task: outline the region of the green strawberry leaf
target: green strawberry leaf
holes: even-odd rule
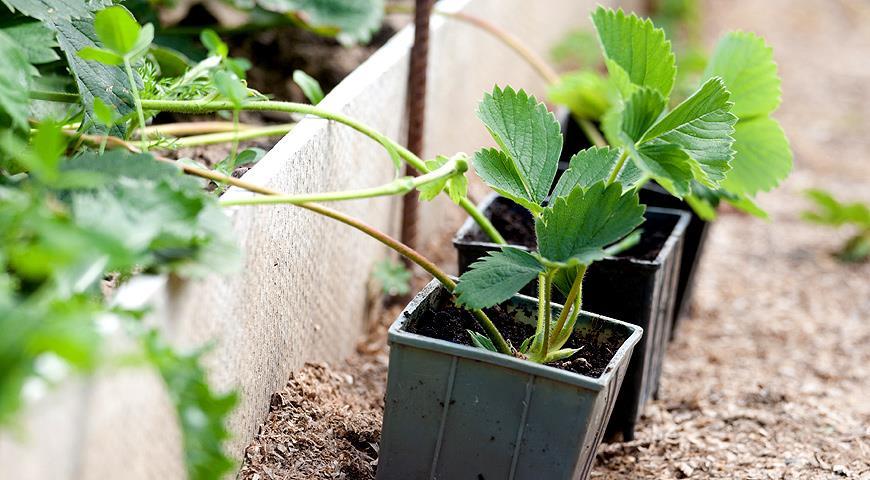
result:
[[[467,330],[467,332],[471,338],[473,343],[476,347],[494,352],[498,352],[497,348],[496,348],[491,340],[487,336],[471,330]]]
[[[227,425],[228,419],[239,399],[238,392],[218,393],[210,386],[202,357],[207,353],[208,349],[183,354],[175,351],[153,330],[145,335],[143,341],[149,361],[156,367],[167,386],[169,396],[179,415],[188,479],[211,479],[220,478],[235,467],[234,461],[225,453],[223,443],[232,437]]]
[[[693,162],[696,180],[709,187],[716,188],[731,168],[730,162],[734,155],[732,135],[737,118],[729,112],[732,105],[728,100],[729,94],[723,82],[717,77],[709,80],[697,91],[659,121],[644,136],[641,142],[659,141],[680,146]]]
[[[33,69],[21,47],[8,35],[0,30],[0,64],[4,65],[0,73],[0,127],[25,132],[29,129],[28,119],[29,113],[29,91],[31,80],[31,69]]]
[[[89,18],[92,12],[104,6],[111,5],[111,0],[64,1],[52,0],[1,0],[12,12],[19,11],[25,15],[34,18],[44,21],[63,20],[69,20],[79,18]]]
[[[661,94],[654,90],[649,88],[644,87],[636,90],[631,96],[625,104],[623,108],[620,128],[628,137],[634,143],[638,142],[656,121],[664,110],[666,106],[666,100]]]
[[[698,216],[705,221],[713,221],[716,217],[716,207],[707,199],[693,194],[689,194],[684,199]]]
[[[454,293],[457,297],[457,303],[470,308],[487,308],[500,303],[510,298],[545,270],[535,256],[525,251],[510,247],[503,247],[500,251],[490,252],[487,256],[471,265],[468,271],[461,276]]]
[[[768,115],[777,109],[781,101],[781,83],[773,57],[773,50],[765,43],[764,39],[752,33],[744,32],[731,32],[720,40],[706,68],[703,78],[721,77],[731,94],[730,100],[734,103],[732,113],[742,119]]]
[[[629,84],[641,87],[648,87],[657,91],[665,98],[669,96],[674,84],[676,73],[675,57],[663,30],[655,27],[650,20],[642,20],[634,14],[627,15],[620,9],[616,11],[599,7],[592,15],[592,21],[596,28],[609,72],[626,98],[632,93]]]
[[[495,87],[492,93],[487,94],[479,106],[477,114],[514,167],[518,177],[511,182],[519,181],[523,188],[523,198],[530,203],[540,204],[546,199],[555,176],[562,147],[562,137],[559,124],[552,112],[548,111],[545,105],[527,94],[523,90],[515,91],[509,87],[502,89]]]
[[[430,201],[437,197],[445,189],[453,202],[458,204],[462,198],[466,198],[468,184],[467,177],[463,174],[459,174],[447,178],[443,178],[435,182],[427,183],[417,188],[420,193],[420,200],[426,201]],[[427,160],[425,163],[428,169],[432,171],[441,167],[450,161],[453,157],[449,158],[440,154],[436,159]],[[465,158],[464,152],[456,155]]]
[[[131,53],[138,40],[141,27],[129,11],[121,6],[112,6],[96,13],[93,22],[95,34],[107,49],[122,57]]]
[[[91,61],[80,57],[77,53],[86,48],[99,48],[91,18],[71,20],[59,20],[48,25],[57,30],[57,40],[66,57],[71,72],[75,78],[82,104],[85,108],[85,123],[97,123],[93,110],[93,100],[99,97],[105,104],[114,107],[120,119],[134,112],[134,102],[131,94],[129,81],[122,67]],[[124,136],[124,123],[117,123],[110,132],[115,136]],[[134,76],[138,87],[141,88],[141,82],[135,69]]]
[[[755,203],[751,197],[744,195],[736,195],[724,192],[728,194],[722,197],[724,200],[737,209],[759,218],[764,219],[769,219],[769,215]]]
[[[78,56],[83,59],[100,63],[105,65],[116,66],[123,65],[124,61],[123,57],[110,50],[97,47],[88,46],[83,48],[77,52]]]
[[[61,59],[54,48],[58,46],[54,32],[41,22],[37,21],[27,21],[29,22],[18,23],[0,28],[0,30],[8,35],[21,47],[28,60],[31,64],[38,65],[52,62]]]
[[[726,191],[741,195],[754,195],[761,191],[768,191],[777,186],[791,172],[793,159],[787,136],[777,121],[769,117],[759,117],[746,121],[742,120],[736,124],[733,136],[735,153],[731,169],[721,184]]]
[[[573,115],[583,118],[597,120],[610,108],[609,85],[606,79],[599,73],[592,71],[579,71],[562,76],[556,84],[550,85],[548,92],[548,99],[557,104],[567,106]]]
[[[528,198],[526,189],[521,175],[517,170],[516,165],[507,154],[500,150],[489,148],[476,152],[472,162],[474,168],[480,178],[491,188],[501,195],[510,199],[535,213],[540,213],[541,207],[539,203]]]
[[[633,190],[623,194],[623,186],[617,182],[606,186],[604,182],[599,182],[586,189],[577,186],[569,195],[556,198],[535,221],[535,229],[538,240],[540,254],[549,261],[562,262],[574,261],[587,265],[606,256],[604,248],[627,235],[643,222],[644,206],[639,204],[637,192]]]
[[[609,147],[593,147],[580,151],[571,157],[568,168],[560,178],[551,195],[552,198],[568,195],[577,186],[587,188],[598,182],[607,180],[614,168],[620,155],[620,150]]]
[[[267,10],[284,14],[292,13],[308,26],[319,33],[337,35],[338,40],[345,43],[369,42],[372,36],[381,26],[385,9],[383,0],[256,0],[257,5]]]
[[[301,70],[296,69],[293,73],[293,81],[299,86],[303,93],[312,105],[317,105],[325,96],[321,86],[317,80]]]
[[[647,141],[679,129],[700,119],[705,115],[730,107],[729,100],[730,95],[722,79],[718,77],[714,77],[705,82],[700,88],[661,119],[644,135],[642,141]]]
[[[805,192],[806,196],[815,203],[817,210],[803,212],[802,218],[808,221],[821,224],[835,226],[840,226],[846,224],[853,224],[861,228],[870,228],[870,208],[865,204],[858,202],[847,203],[838,201],[829,193],[823,190],[817,189],[810,189]]]
[[[652,178],[673,195],[681,198],[690,192],[691,182],[695,175],[692,168],[692,162],[688,154],[676,145],[647,143],[637,147],[627,142],[625,147],[634,164],[643,174]]]
[[[372,274],[380,286],[383,293],[390,296],[404,295],[410,292],[410,282],[413,274],[400,262],[393,261],[389,259],[384,259],[376,264]]]

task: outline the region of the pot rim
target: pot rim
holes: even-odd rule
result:
[[[497,366],[595,391],[603,390],[613,379],[620,364],[629,360],[631,352],[642,336],[643,331],[641,327],[614,319],[581,310],[581,315],[590,318],[596,318],[612,325],[616,325],[629,331],[629,335],[613,356],[600,377],[592,377],[520,359],[478,348],[407,332],[405,329],[411,318],[410,313],[418,309],[427,298],[438,293],[443,287],[437,279],[432,279],[408,304],[398,316],[397,320],[389,327],[388,340],[390,345],[396,344],[414,347],[454,356],[485,362]],[[518,294],[511,298],[537,304],[537,299]],[[558,309],[562,306],[551,302],[553,307]]]
[[[646,206],[646,213],[653,213],[676,216],[678,219],[659,251],[655,259],[651,260],[640,259],[632,257],[623,257],[609,256],[599,261],[606,262],[624,262],[657,267],[661,266],[671,254],[680,238],[684,236],[691,219],[691,212],[679,209]],[[473,218],[468,217],[454,236],[452,240],[455,247],[464,246],[476,246],[494,249],[500,249],[506,245],[485,241],[467,240],[466,238],[477,225]],[[494,191],[476,206],[481,213],[488,208],[497,200],[503,198],[509,200]],[[507,246],[529,251],[528,247],[509,244]]]

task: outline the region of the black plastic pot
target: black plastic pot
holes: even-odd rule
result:
[[[690,215],[690,220],[685,232],[676,295],[676,306],[673,317],[671,332],[671,340],[676,334],[680,321],[687,315],[694,285],[694,278],[706,243],[710,222],[701,219],[686,202],[671,195],[661,187],[653,183],[644,186],[639,192],[641,202],[649,206],[676,209],[687,211]]]
[[[585,310],[613,318],[618,318],[643,328],[645,335],[637,345],[608,428],[609,435],[620,432],[627,441],[633,438],[635,425],[647,400],[657,392],[665,351],[670,338],[677,281],[685,231],[690,219],[688,212],[677,210],[648,207],[641,246],[651,246],[659,251],[649,258],[636,258],[631,256],[637,247],[615,257],[610,257],[592,264],[588,270],[583,285],[583,306]],[[454,239],[454,246],[458,249],[459,273],[465,272],[472,263],[491,251],[499,249],[499,245],[489,242],[477,224],[469,218]],[[493,209],[510,213],[513,222],[532,222],[531,213],[509,200],[493,194],[478,207],[512,243],[514,231],[500,219],[492,217]],[[517,241],[517,247],[534,248],[534,238]],[[534,283],[524,288],[522,292],[532,295],[536,288]]]
[[[577,330],[592,328],[593,323],[602,336],[615,335],[626,338],[600,377],[595,378],[530,362],[480,349],[410,333],[409,328],[431,306],[438,306],[450,294],[433,280],[404,310],[389,330],[390,360],[377,474],[378,480],[437,479],[539,479],[562,480],[587,478],[633,349],[643,333],[637,326],[591,314],[582,314],[578,322]],[[527,313],[537,310],[537,300],[517,294],[505,307],[517,320],[530,324],[536,323]],[[554,306],[557,315],[561,307]]]

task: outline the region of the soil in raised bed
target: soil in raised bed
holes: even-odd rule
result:
[[[483,329],[469,311],[457,307],[445,299],[435,308],[429,306],[419,318],[408,326],[408,332],[463,345],[473,345],[467,330],[485,334]],[[581,350],[570,358],[549,365],[553,367],[596,378],[603,373],[613,356],[627,338],[625,335],[599,335],[598,329],[592,328],[580,333],[575,333],[566,344],[566,348],[577,348]],[[485,310],[487,314],[508,342],[516,348],[536,331],[532,325],[516,321],[513,316],[500,307]],[[525,313],[532,318],[538,313],[531,309]]]
[[[533,216],[528,210],[517,204],[507,201],[495,201],[489,207],[488,216],[495,227],[504,237],[509,244],[521,246],[531,249],[537,248]],[[642,233],[639,243],[615,256],[621,258],[632,258],[652,261],[656,258],[676,223],[676,220],[665,220],[656,218],[646,221],[641,225]],[[489,243],[490,239],[482,230],[476,229],[467,240]]]

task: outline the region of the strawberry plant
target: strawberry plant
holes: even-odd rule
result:
[[[489,186],[529,209],[534,215],[540,250],[532,253],[509,247],[490,255],[461,277],[458,284],[419,254],[367,226],[334,211],[329,211],[328,215],[355,227],[383,242],[425,269],[456,295],[456,303],[472,310],[487,335],[469,332],[475,345],[509,355],[518,355],[538,363],[548,363],[571,356],[576,350],[562,348],[570,337],[580,312],[582,279],[588,265],[610,254],[643,220],[644,207],[639,205],[636,191],[623,185],[606,172],[591,170],[564,177],[558,186],[559,193],[548,200],[562,146],[562,138],[557,121],[544,105],[523,91],[496,88],[481,102],[478,115],[500,147],[482,149],[474,155],[473,163],[477,173]],[[224,201],[224,206],[278,204],[294,204],[309,208],[312,201],[331,201],[408,192],[411,186],[421,191],[421,198],[430,199],[443,190],[456,201],[465,198],[467,160],[462,154],[424,162],[429,172],[419,177],[396,180],[385,186],[361,191],[289,196],[274,195]],[[518,347],[510,345],[482,309],[505,301],[536,277],[539,281],[539,314],[536,334]],[[568,300],[558,319],[551,319],[550,299],[553,287],[561,289]],[[597,149],[580,152],[579,156],[615,159],[619,154],[615,150],[609,157]]]
[[[461,276],[456,292],[459,304],[474,308],[490,307],[511,297],[532,280],[537,279],[539,288],[538,321],[535,334],[520,346],[519,353],[536,362],[545,363],[568,357],[576,350],[562,349],[573,331],[582,303],[582,282],[586,270],[591,263],[613,253],[607,249],[627,237],[643,220],[644,207],[639,205],[637,192],[616,180],[608,171],[596,168],[595,163],[613,162],[620,154],[607,149],[590,149],[576,153],[585,168],[574,170],[560,180],[554,192],[550,194],[562,147],[562,137],[556,117],[542,104],[522,91],[496,88],[481,103],[478,114],[500,148],[481,149],[474,155],[474,167],[479,176],[493,189],[528,209],[533,214],[539,251],[530,253],[511,247],[504,247],[472,265],[469,271]],[[565,308],[554,322],[550,317],[550,301],[554,286],[566,296]],[[492,345],[477,337],[475,344],[486,346]]]
[[[778,185],[791,170],[792,156],[786,137],[778,123],[770,117],[780,103],[780,83],[771,50],[759,36],[741,32],[729,33],[719,42],[702,76],[702,85],[671,110],[667,110],[677,74],[677,63],[664,31],[634,15],[600,8],[592,14],[608,73],[606,78],[589,71],[569,75],[551,88],[551,98],[568,106],[579,121],[599,121],[609,146],[622,148],[630,162],[617,161],[618,175],[629,183],[639,185],[652,178],[674,195],[685,199],[703,219],[715,217],[715,204],[725,200],[738,208],[759,216],[765,214],[753,201],[754,196]]]
[[[848,225],[854,227],[857,231],[846,243],[837,254],[838,258],[846,262],[863,262],[870,259],[870,207],[863,203],[859,202],[844,203],[837,200],[828,192],[818,189],[811,189],[806,192],[807,197],[816,205],[816,211],[804,211],[802,217],[807,221],[836,228]]]

